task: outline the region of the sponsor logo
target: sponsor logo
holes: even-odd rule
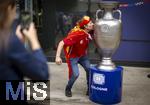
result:
[[[83,40],[82,41],[81,39],[80,44],[83,44]]]
[[[93,76],[93,81],[95,84],[104,85],[105,83],[105,75],[96,73],[94,73]]]

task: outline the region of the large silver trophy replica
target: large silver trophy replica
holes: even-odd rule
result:
[[[112,62],[111,58],[114,52],[115,52],[119,45],[121,36],[122,29],[121,20],[121,11],[116,9],[119,7],[119,3],[115,1],[101,1],[99,7],[100,5],[100,9],[98,11],[97,9],[96,16],[95,29],[95,33],[94,38],[97,45],[102,55],[102,61],[99,63],[98,68],[98,69],[107,70],[114,70],[116,67],[114,63]],[[119,19],[114,18],[114,14],[119,14]],[[101,15],[101,17],[100,19],[98,15]]]

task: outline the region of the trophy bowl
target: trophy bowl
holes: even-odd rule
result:
[[[95,27],[95,32],[94,39],[96,43],[97,47],[101,53],[102,55],[102,60],[98,65],[97,67],[100,69],[107,70],[114,70],[116,66],[115,65],[112,61],[111,58],[114,53],[118,47],[120,43],[121,34],[122,30],[121,15],[121,11],[116,9],[119,7],[119,3],[115,1],[103,1],[102,3],[101,1],[99,5],[101,9],[97,10],[96,15]],[[115,13],[119,13],[119,19],[115,18],[114,15]],[[99,19],[98,15],[101,14],[101,16]]]

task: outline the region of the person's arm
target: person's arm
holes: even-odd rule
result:
[[[23,30],[24,36],[21,32],[21,27],[19,26],[17,27],[16,34],[17,36],[13,35],[10,41],[9,52],[9,57],[10,61],[15,69],[18,73],[24,76],[26,76],[34,80],[48,80],[49,78],[49,72],[46,58],[42,50],[39,42],[37,36],[36,30],[34,24],[32,23],[29,28],[29,30]],[[31,45],[32,50],[29,52],[25,49],[24,45],[24,41],[22,40],[25,36],[29,41]]]
[[[60,65],[61,63],[62,65],[62,60],[60,56],[61,56],[61,54],[64,44],[63,40],[59,42],[56,54],[56,56],[55,60],[56,64]]]
[[[21,26],[19,25],[16,30],[16,34],[19,39],[24,43],[25,43],[25,38],[29,41],[31,46],[32,50],[36,50],[41,48],[37,35],[37,34],[34,23],[31,23],[29,29],[29,30],[24,29],[22,34],[21,30],[20,32],[21,28]]]
[[[49,71],[46,58],[41,48],[31,51],[33,52],[28,52],[25,48],[22,42],[15,36],[13,39],[14,40],[10,43],[9,54],[9,60],[13,66],[14,70],[15,68],[16,73],[20,74],[29,78],[33,80],[48,80],[49,78]]]

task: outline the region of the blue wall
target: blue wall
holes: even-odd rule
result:
[[[115,53],[113,57],[113,60],[120,61],[127,61],[144,62],[150,62],[150,3],[148,4],[149,3],[139,6],[134,6],[122,8],[119,9],[122,11],[122,17],[123,29],[121,42],[119,47]],[[131,4],[142,0],[117,0],[121,2],[131,3]]]

